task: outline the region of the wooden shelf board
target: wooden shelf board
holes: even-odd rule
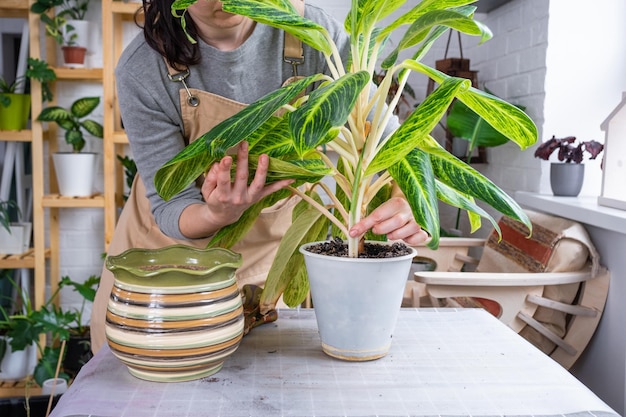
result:
[[[34,249],[30,248],[29,250],[21,254],[14,254],[10,255],[4,254],[0,254],[0,269],[20,269],[22,268],[31,269],[35,268],[35,258]],[[51,253],[50,248],[46,249],[44,254],[45,258],[49,258]]]
[[[0,140],[4,141],[27,142],[31,142],[32,138],[32,134],[31,130],[25,130],[15,131],[0,131]]]
[[[130,1],[128,2],[116,1],[111,2],[111,8],[112,12],[118,14],[122,14],[133,15],[138,9],[142,7],[141,2],[134,2]]]
[[[26,392],[26,380],[21,380],[19,381],[0,381],[0,398],[19,397],[24,397]],[[41,395],[41,388],[36,384],[35,384],[29,388],[29,395],[34,396]]]
[[[44,207],[69,208],[100,208],[104,207],[104,198],[102,194],[99,193],[89,197],[72,197],[62,196],[58,194],[47,195],[43,197],[42,203]]]
[[[21,0],[0,0],[0,17],[7,18],[28,18],[29,5],[27,1]]]
[[[128,144],[128,138],[125,132],[123,131],[119,132],[115,132],[113,136],[113,140],[115,144]]]
[[[74,80],[78,81],[91,80],[102,80],[102,76],[103,72],[102,68],[79,68],[59,67],[55,67],[54,70],[57,76],[57,80],[61,80],[70,81]]]

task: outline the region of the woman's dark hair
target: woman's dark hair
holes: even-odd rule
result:
[[[169,65],[176,70],[181,71],[187,67],[196,64],[200,62],[200,53],[198,45],[190,42],[183,30],[181,24],[178,19],[173,16],[171,12],[171,5],[174,0],[143,0],[143,11],[144,17],[143,27],[140,21],[139,15],[142,10],[140,9],[135,16],[135,21],[139,27],[142,27],[146,41],[151,47],[165,57]],[[197,31],[192,19],[187,14],[185,18],[187,22],[187,31],[193,38],[197,38]]]

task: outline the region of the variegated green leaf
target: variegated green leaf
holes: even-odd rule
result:
[[[327,134],[331,132],[338,132],[339,128],[345,124],[352,109],[361,91],[370,81],[370,74],[364,70],[360,72],[346,75],[332,83],[319,88],[310,94],[309,100],[303,105],[289,114],[289,124],[294,140],[296,150],[300,156],[333,138]]]
[[[289,197],[290,193],[288,190],[279,190],[265,198],[248,208],[236,222],[226,226],[217,231],[207,245],[207,247],[217,247],[230,248],[240,240],[251,228],[262,210],[275,204],[280,200]]]
[[[249,144],[249,152],[253,155],[257,155],[266,154],[273,157],[278,157],[289,154],[294,153],[293,141],[286,116],[283,118],[273,117],[260,127],[250,136],[246,139]]]
[[[328,223],[326,218],[318,211],[309,206],[303,200],[300,204],[308,206],[303,210],[299,210],[298,215],[293,217],[292,225],[289,228],[282,239],[271,267],[268,276],[261,298],[260,303],[261,312],[274,308],[278,300],[291,280],[300,268],[304,261],[298,249],[301,244],[315,240],[323,230],[328,230]],[[322,200],[317,197],[318,202]]]
[[[334,171],[326,165],[319,157],[312,159],[297,159],[287,160],[274,158],[270,158],[266,182],[273,182],[284,179],[294,179],[312,183],[320,181],[325,176],[330,174]],[[258,156],[254,155],[249,155],[249,168],[254,172],[258,166]]]
[[[429,243],[429,247],[436,248],[439,242],[440,232],[438,205],[434,175],[429,156],[425,153],[418,149],[414,149],[406,155],[406,157],[389,167],[389,172],[397,184],[403,192],[412,210],[413,215],[417,223],[426,231],[430,234],[432,238]]]
[[[509,139],[517,144],[521,149],[525,149],[535,143],[537,139],[537,130],[536,126],[526,113],[519,108],[497,97],[475,88],[471,86],[469,89],[458,91],[457,98],[481,117],[494,128]],[[407,60],[402,63],[406,68],[426,74],[436,82],[439,83],[445,82],[451,77],[439,71],[412,60]]]
[[[73,115],[78,118],[82,118],[88,115],[99,105],[100,101],[100,97],[85,97],[79,99],[72,103],[70,110]]]
[[[490,30],[482,24],[455,11],[449,10],[437,10],[427,12],[412,23],[394,51],[385,59],[381,65],[384,68],[389,68],[397,61],[400,51],[407,49],[417,44],[425,39],[433,27],[443,26],[451,28],[465,34],[481,37],[480,43],[484,42],[492,37]]]
[[[56,122],[58,123],[63,120],[71,120],[72,116],[70,112],[62,107],[56,106],[51,106],[43,109],[37,118],[38,121]]]
[[[417,108],[395,132],[373,159],[366,170],[366,175],[372,175],[395,164],[404,158],[413,148],[418,147],[421,141],[430,133],[445,114],[447,109],[457,93],[463,89],[468,88],[470,81],[464,79],[449,77],[420,104]]]
[[[80,121],[80,125],[88,132],[95,137],[100,138],[104,137],[103,136],[103,126],[99,123],[95,121],[91,120],[85,120],[81,122]]]
[[[232,13],[246,16],[258,22],[281,29],[299,39],[306,44],[320,51],[326,55],[330,55],[332,50],[327,37],[327,30],[322,26],[312,21],[301,16],[292,5],[289,0],[221,0],[222,4],[223,10]]]
[[[437,27],[433,28],[425,39],[415,52],[412,59],[416,61],[421,61],[423,58],[431,48],[432,46],[439,37],[451,29],[442,25]],[[476,6],[459,6],[451,9],[464,16],[471,17],[476,9]],[[381,65],[382,69],[386,68],[383,63]],[[390,61],[387,63],[391,63],[391,59]]]
[[[288,307],[295,308],[302,304],[306,298],[310,290],[307,272],[303,257],[301,258],[293,268],[286,268],[296,270],[293,274],[292,279],[288,282],[283,294],[283,300]]]
[[[250,136],[265,123],[269,120],[276,111],[292,100],[309,85],[320,80],[322,76],[316,74],[297,81],[272,92],[251,104],[233,116],[220,123],[208,132],[197,139],[205,142],[210,154],[218,158],[223,157],[229,149],[238,144]]]
[[[362,0],[358,2],[358,7],[354,9],[356,12],[356,25],[352,26],[353,18],[353,14],[349,12],[346,18],[344,26],[347,32],[350,34],[356,33],[357,34],[370,33],[376,24],[378,22],[391,14],[407,1],[405,0]]]
[[[185,148],[172,159],[162,166],[156,173],[154,179],[155,186],[158,193],[163,199],[167,201],[194,182],[196,178],[203,174],[211,164],[218,160],[209,154],[206,148],[206,144],[200,140],[196,140]]]
[[[464,104],[476,113],[495,129],[499,132],[518,145],[521,149],[525,149],[533,145],[536,141],[538,133],[536,125],[534,123],[523,110],[497,97],[480,90],[471,87],[468,91],[459,93],[457,98]]]
[[[438,180],[436,181],[438,198],[445,203],[463,210],[467,211],[470,216],[470,224],[472,232],[476,230],[480,227],[480,217],[484,217],[490,221],[499,234],[500,230],[496,220],[487,212],[475,203],[474,199],[457,190],[452,188]]]
[[[508,195],[489,179],[469,165],[461,161],[449,153],[438,144],[435,140],[431,138],[430,144],[423,144],[420,148],[430,155],[435,175],[441,182],[457,190],[461,190],[466,195],[472,196],[485,202],[498,211],[520,221],[530,228],[531,228],[528,217],[520,206]]]
[[[401,26],[406,25],[410,25],[425,13],[431,11],[451,9],[466,5],[475,2],[475,0],[448,0],[444,1],[438,0],[423,0],[417,3],[415,7],[399,17],[389,25],[381,32],[380,37],[386,37]]]

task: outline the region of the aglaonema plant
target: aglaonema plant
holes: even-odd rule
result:
[[[350,37],[350,56],[343,58],[325,28],[299,15],[288,0],[222,0],[223,11],[246,16],[260,23],[283,29],[326,56],[329,74],[314,74],[271,92],[203,135],[161,167],[155,178],[157,190],[165,200],[174,196],[227,154],[228,150],[245,139],[249,143],[250,169],[254,171],[258,155],[265,153],[270,156],[268,182],[288,177],[298,180],[287,190],[281,190],[253,206],[235,223],[221,229],[208,244],[230,247],[246,233],[261,210],[293,192],[302,198],[301,204],[295,208],[292,225],[280,245],[261,297],[261,311],[271,310],[282,293],[287,305],[298,305],[309,291],[302,257],[298,252],[299,244],[327,238],[327,223],[332,222],[332,233],[347,239],[351,258],[358,256],[359,243],[365,236],[348,238],[347,230],[378,204],[390,196],[392,185],[401,190],[409,203],[416,220],[430,235],[429,247],[437,248],[440,236],[438,200],[467,211],[473,230],[479,227],[481,217],[488,219],[499,232],[496,221],[476,203],[477,199],[531,227],[528,218],[515,201],[485,176],[449,153],[431,136],[431,132],[444,116],[454,99],[460,100],[499,132],[524,149],[537,142],[537,129],[531,119],[520,109],[492,95],[472,87],[469,80],[446,75],[420,62],[435,41],[449,29],[480,37],[482,43],[492,36],[488,28],[473,19],[474,8],[469,0],[424,0],[384,27],[376,27],[405,3],[400,0],[353,0],[344,27]],[[438,85],[393,133],[385,135],[385,129],[412,72],[429,77]],[[185,28],[185,11],[197,0],[175,0],[171,10]],[[404,31],[394,49],[383,56],[385,42],[391,34]],[[372,77],[378,66],[387,71],[375,92]],[[329,175],[337,185],[333,193],[321,180]],[[389,105],[385,106],[391,84],[398,90]],[[324,150],[336,152],[339,156],[337,165],[332,163]],[[325,205],[317,193],[322,189],[331,200]],[[399,60],[400,52],[412,54],[410,58]],[[314,84],[315,88],[309,94],[300,95]]]

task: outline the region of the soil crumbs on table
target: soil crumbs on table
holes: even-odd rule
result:
[[[407,255],[411,253],[411,249],[406,244],[399,242],[395,242],[390,245],[386,245],[369,242],[365,242],[365,251],[359,254],[359,258],[392,258]],[[348,257],[348,245],[341,239],[336,236],[333,240],[313,245],[307,248],[307,251],[310,252],[323,255],[339,257]]]

